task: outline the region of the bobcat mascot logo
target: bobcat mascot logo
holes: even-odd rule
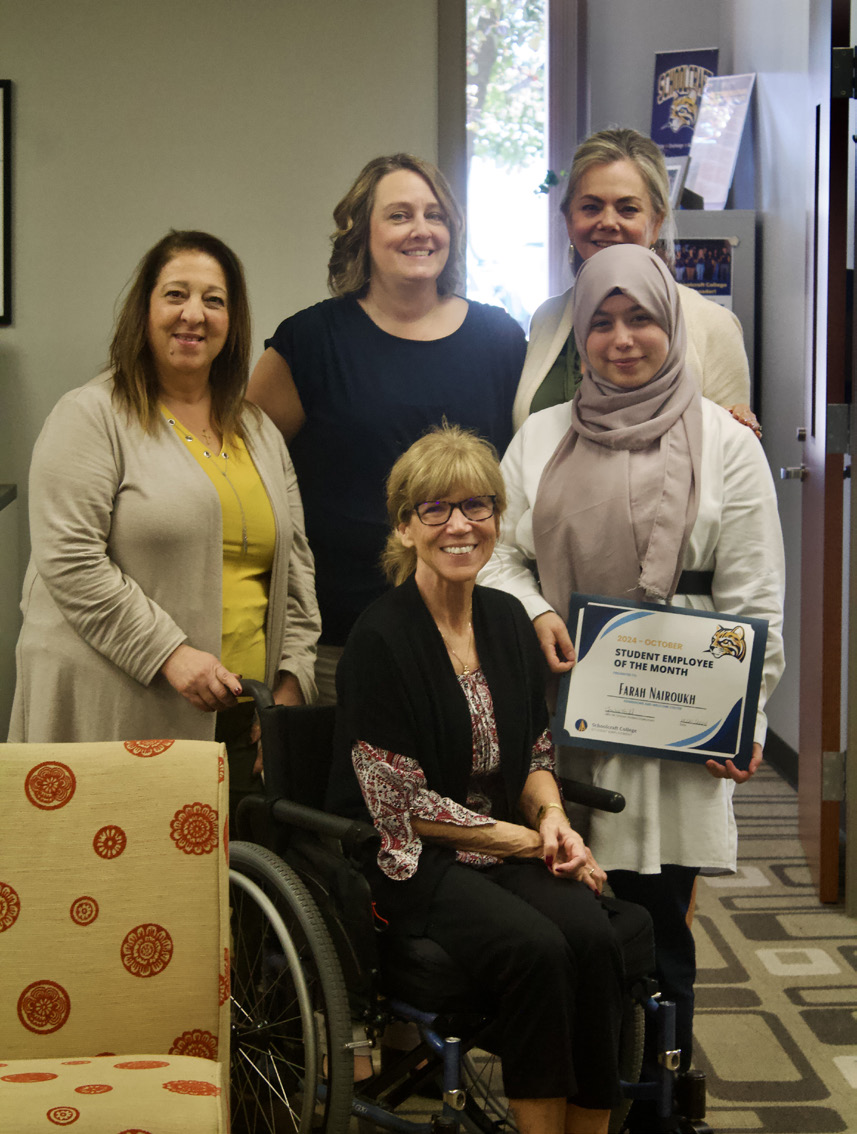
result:
[[[733,656],[740,662],[744,660],[746,653],[745,634],[742,626],[732,628],[719,626],[711,638],[710,646],[705,652],[711,652],[715,658],[719,658],[725,655]]]
[[[672,101],[667,126],[674,134],[685,128],[693,129],[696,123],[698,108],[698,96],[693,93],[675,97]]]

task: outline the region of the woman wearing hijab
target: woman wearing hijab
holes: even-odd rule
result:
[[[665,265],[648,248],[624,245],[605,249],[582,265],[574,290],[573,325],[583,367],[582,382],[573,400],[532,414],[512,442],[502,464],[509,499],[495,553],[479,581],[508,591],[524,602],[552,672],[563,673],[574,665],[574,651],[564,620],[573,591],[765,618],[769,625],[752,762],[746,772],[711,761],[704,767],[643,756],[563,753],[561,772],[623,792],[628,806],[621,816],[592,815],[588,842],[617,895],[647,906],[654,919],[658,972],[663,994],[677,1001],[683,1067],[690,1065],[695,951],[684,916],[698,870],[735,872],[737,841],[732,805],[733,786],[751,776],[761,761],[766,729],[764,706],[783,669],[781,625],[784,578],[782,540],[771,476],[757,439],[723,409],[701,396],[686,360],[686,331],[676,285]],[[703,594],[684,572],[711,572],[710,593]]]

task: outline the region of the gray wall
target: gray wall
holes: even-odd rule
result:
[[[125,0],[0,0],[0,77],[14,80],[15,325],[0,328],[0,481],[19,485],[20,561],[28,555],[25,484],[32,445],[46,415],[61,394],[93,377],[105,360],[116,300],[142,253],[172,226],[212,230],[233,246],[245,263],[253,307],[256,350],[284,316],[324,297],[332,208],[366,160],[380,153],[405,149],[436,158],[436,0],[201,0],[129,2]],[[20,580],[1,568],[0,603],[20,594]],[[11,646],[5,618],[0,649],[7,658]]]
[[[795,429],[804,423],[805,325],[805,260],[807,241],[807,188],[812,176],[812,115],[807,86],[808,0],[727,0],[706,4],[677,0],[594,0],[589,6],[589,61],[592,130],[612,124],[628,125],[649,133],[654,55],[659,50],[715,46],[720,49],[719,73],[757,72],[748,147],[742,148],[735,183],[742,185],[740,207],[757,209],[759,227],[756,366],[761,388],[760,411],[764,427],[764,446],[775,475],[787,555],[786,642],[787,671],[769,707],[770,726],[794,749],[798,749],[800,568],[800,482],[780,482],[779,467],[801,464]]]

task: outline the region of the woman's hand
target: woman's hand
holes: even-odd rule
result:
[[[752,430],[759,439],[761,439],[762,433],[761,426],[752,409],[748,405],[738,404],[730,407],[726,407],[728,412],[741,424],[746,426]]]
[[[746,770],[738,770],[731,760],[726,760],[724,765],[718,761],[712,760],[707,761],[705,767],[714,778],[725,779],[730,778],[736,783],[744,783],[754,775],[763,760],[763,747],[758,743],[754,743],[750,764]]]
[[[554,611],[547,611],[532,620],[541,647],[551,671],[558,674],[568,672],[575,665],[576,654],[565,624]]]
[[[550,808],[545,814],[540,827],[545,862],[552,873],[583,882],[596,894],[600,894],[607,876],[599,866],[581,837],[571,826],[558,809]]]
[[[161,666],[161,671],[172,687],[198,709],[207,712],[214,712],[235,706],[237,696],[241,694],[242,689],[239,676],[229,671],[216,656],[183,644],[175,649]]]

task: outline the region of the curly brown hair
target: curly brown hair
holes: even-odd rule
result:
[[[371,272],[370,250],[370,224],[377,185],[388,174],[402,170],[412,171],[424,180],[435,195],[445,214],[450,237],[450,244],[447,262],[437,281],[438,295],[445,296],[454,294],[462,279],[464,217],[445,177],[433,164],[409,154],[399,153],[373,159],[364,167],[348,191],[335,207],[333,215],[337,227],[331,237],[332,251],[328,266],[328,288],[334,296],[364,296],[368,290]]]
[[[148,340],[148,326],[150,299],[161,271],[170,260],[183,252],[198,252],[208,255],[220,265],[226,281],[229,325],[225,344],[211,365],[209,380],[211,389],[213,422],[226,440],[234,436],[244,438],[241,419],[249,373],[251,342],[250,310],[243,268],[239,259],[221,240],[205,232],[189,230],[171,230],[140,261],[119,313],[108,358],[117,403],[138,419],[144,431],[150,432],[159,427],[160,417],[157,408],[160,392],[159,378]]]

